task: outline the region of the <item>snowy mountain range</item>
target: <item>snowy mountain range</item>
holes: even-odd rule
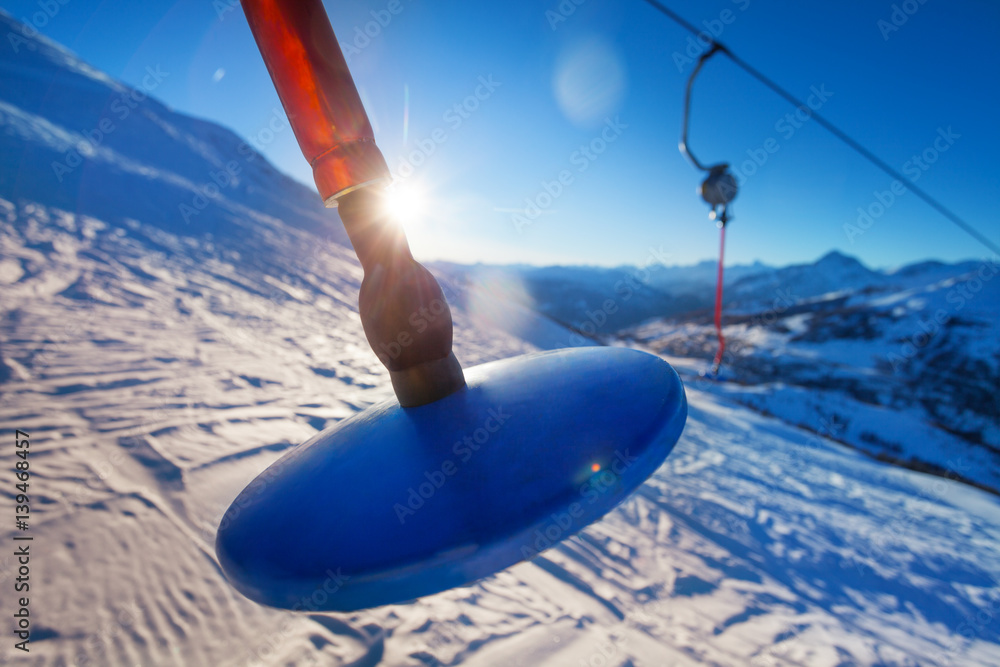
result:
[[[924,261],[890,271],[871,270],[852,257],[833,251],[812,263],[775,268],[759,264],[726,270],[724,309],[727,383],[706,385],[746,405],[831,437],[886,461],[976,484],[1000,492],[1000,340],[996,334],[1000,320],[1000,280],[992,280],[1000,270],[997,258],[951,264]],[[576,332],[566,344],[584,341],[637,345],[669,356],[676,366],[689,369],[695,382],[715,354],[717,342],[713,322],[715,264],[686,267],[512,267],[436,265],[437,270],[459,284],[519,286],[517,290],[493,288],[493,293],[521,302]]]
[[[221,515],[244,485],[291,446],[391,395],[387,374],[367,345],[356,310],[361,271],[335,214],[322,208],[315,193],[274,170],[253,147],[222,127],[175,113],[151,97],[159,71],[153,66],[146,90],[124,86],[0,11],[0,372],[0,430],[8,443],[17,429],[31,436],[30,531],[0,530],[0,614],[13,618],[18,567],[12,537],[32,535],[30,653],[16,649],[8,623],[0,664],[65,665],[615,665],[1000,665],[1000,499],[973,486],[884,464],[837,443],[842,434],[809,421],[817,408],[854,397],[856,377],[869,377],[878,402],[896,390],[881,359],[937,307],[953,314],[899,373],[899,378],[944,378],[949,350],[993,373],[996,340],[982,331],[996,303],[996,282],[985,282],[959,309],[952,290],[973,289],[971,274],[932,264],[903,271],[841,296],[803,278],[794,305],[765,318],[772,276],[795,269],[750,268],[742,279],[727,325],[734,346],[733,373],[760,384],[701,381],[696,374],[713,344],[702,313],[627,330],[566,328],[525,297],[524,283],[492,271],[439,267],[456,318],[455,352],[465,366],[532,351],[577,344],[634,344],[661,350],[684,375],[691,409],[685,434],[667,462],[635,495],[601,521],[537,557],[480,582],[416,601],[349,614],[290,613],[261,607],[238,595],[222,576],[212,546]],[[923,418],[909,399],[880,403],[879,420],[906,428]],[[973,433],[992,444],[987,404],[963,417],[962,447]],[[926,401],[969,411],[954,382]],[[797,379],[784,385],[763,365],[766,359]],[[280,132],[281,122],[264,109],[262,126]],[[970,376],[978,366],[952,365],[953,375]],[[3,517],[14,515],[12,495],[3,494]],[[579,289],[553,280],[553,293]],[[0,450],[9,469],[13,446]]]
[[[744,404],[831,437],[886,461],[1000,490],[1000,378],[1000,280],[993,280],[1000,270],[996,258],[950,265],[928,262],[912,265],[891,273],[872,272],[852,258],[830,254],[813,265],[789,267],[735,281],[724,324],[726,376],[732,381],[716,388]],[[716,336],[708,311],[683,317],[649,322],[620,334],[625,338],[674,356],[707,360],[715,354]]]
[[[596,316],[602,323],[594,332],[605,335],[656,318],[679,315],[710,306],[714,298],[716,262],[703,262],[689,266],[664,265],[665,254],[652,249],[647,265],[611,268],[578,266],[467,266],[444,262],[431,263],[434,270],[459,281],[480,281],[485,276],[491,282],[515,283],[521,287],[519,295],[507,295],[567,326],[586,329],[596,323],[587,313],[601,311],[604,303],[610,299],[615,302],[614,312],[604,312]],[[730,281],[771,271],[766,265],[755,263],[751,265],[726,267]]]

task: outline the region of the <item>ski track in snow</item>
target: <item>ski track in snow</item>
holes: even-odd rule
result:
[[[608,517],[536,558],[473,585],[412,602],[349,614],[298,614],[260,607],[237,594],[223,578],[211,546],[222,513],[241,488],[288,447],[392,394],[387,376],[365,341],[355,307],[361,271],[348,248],[316,246],[305,233],[284,228],[280,256],[302,257],[293,268],[262,255],[237,263],[265,233],[249,226],[244,243],[221,248],[142,225],[118,226],[39,205],[0,201],[4,355],[14,377],[1,387],[0,422],[6,440],[16,427],[31,434],[33,567],[31,654],[26,659],[5,640],[0,663],[39,665],[584,665],[1000,665],[1000,501],[971,487],[884,465],[817,436],[689,387],[690,415],[684,436],[665,464],[642,488]],[[566,332],[513,306],[463,293],[456,311],[456,352],[465,366],[557,345]],[[10,552],[0,556],[0,586],[7,590],[17,569]],[[11,499],[4,495],[4,516],[12,515]],[[492,302],[489,313],[470,304]]]

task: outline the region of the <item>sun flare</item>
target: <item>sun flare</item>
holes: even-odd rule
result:
[[[427,212],[427,198],[422,189],[410,183],[395,184],[386,191],[385,205],[387,213],[398,223],[407,228],[411,228],[422,222]]]

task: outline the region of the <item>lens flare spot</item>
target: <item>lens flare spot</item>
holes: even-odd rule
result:
[[[514,273],[497,269],[481,268],[472,273],[468,284],[467,305],[470,315],[489,327],[516,335],[525,335],[535,317],[531,308],[533,302],[522,280]]]
[[[608,115],[614,114],[622,103],[626,87],[626,71],[624,62],[615,49],[604,39],[596,36],[575,44],[563,52],[556,65],[553,84],[556,99],[565,116],[576,125],[586,127],[600,125]]]

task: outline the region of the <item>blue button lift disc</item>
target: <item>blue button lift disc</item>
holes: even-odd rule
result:
[[[241,492],[223,518],[215,544],[220,563],[233,585],[250,599],[275,608],[350,611],[410,600],[474,582],[533,556],[581,530],[621,503],[661,465],[682,433],[688,409],[683,387],[675,371],[661,358],[631,348],[568,348],[489,363],[466,370],[467,387],[438,401],[415,408],[403,408],[392,398],[327,428],[274,463]]]

